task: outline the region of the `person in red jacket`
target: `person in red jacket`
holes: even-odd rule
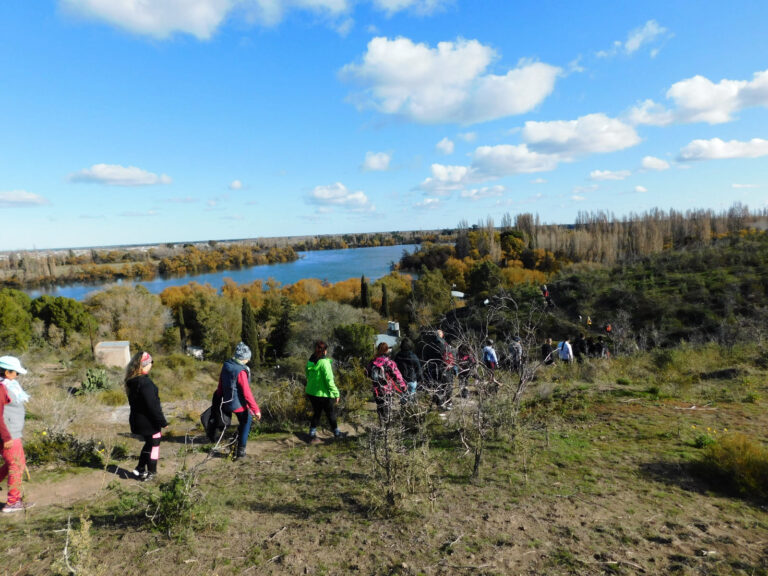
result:
[[[371,361],[366,369],[367,374],[372,381],[374,397],[380,422],[381,425],[389,423],[392,405],[392,399],[395,394],[402,395],[405,391],[407,386],[396,364],[388,355],[390,346],[385,342],[381,342],[377,347],[377,354]]]
[[[238,420],[237,443],[233,456],[235,460],[244,458],[246,454],[246,447],[253,418],[261,419],[260,409],[253,396],[250,386],[250,371],[247,364],[251,357],[251,350],[245,343],[239,342],[236,347],[233,358],[224,362],[220,375],[217,393],[222,396],[221,408],[227,415],[236,414]]]
[[[22,389],[17,380],[18,375],[27,373],[17,358],[12,356],[2,356],[0,360],[0,438],[2,442],[2,455],[4,462],[0,470],[0,482],[8,477],[8,492],[7,501],[2,510],[3,513],[22,511],[35,505],[23,501],[21,494],[21,486],[23,474],[26,467],[25,455],[22,444],[22,434],[25,418],[25,404],[30,396]]]

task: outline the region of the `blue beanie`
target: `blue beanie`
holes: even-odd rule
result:
[[[251,359],[251,351],[249,347],[243,342],[239,342],[236,347],[234,354],[234,358],[239,361],[246,362]]]

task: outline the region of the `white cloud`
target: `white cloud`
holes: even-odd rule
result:
[[[444,154],[449,155],[454,152],[454,142],[446,137],[436,144],[436,149]]]
[[[662,105],[648,99],[642,102],[630,110],[628,116],[628,120],[634,125],[644,125],[665,126],[671,124],[675,121],[674,113],[668,110]]]
[[[423,201],[415,203],[414,206],[418,208],[427,209],[434,209],[439,207],[441,203],[439,198],[425,198]]]
[[[648,20],[643,26],[633,30],[629,33],[625,42],[615,41],[612,45],[610,49],[597,52],[598,57],[606,58],[615,56],[620,53],[631,55],[638,51],[641,47],[654,44],[661,40],[670,36],[667,29],[660,25],[654,20]],[[660,50],[657,46],[650,51],[651,57],[655,57]]]
[[[631,175],[631,171],[626,170],[620,171],[609,171],[611,170],[603,171],[599,170],[595,170],[590,173],[590,179],[598,181],[617,180],[623,180]]]
[[[754,73],[752,81],[723,79],[716,83],[700,75],[677,82],[670,87],[666,94],[667,99],[674,105],[670,110],[648,99],[630,110],[629,118],[636,124],[666,125],[674,122],[683,123],[705,122],[711,124],[718,124],[732,121],[736,113],[743,109],[753,107],[768,107],[768,69]]]
[[[331,27],[344,37],[354,25],[354,20],[348,16],[354,3],[348,0],[59,0],[62,7],[72,14],[90,19],[101,20],[133,33],[164,39],[177,33],[188,34],[203,40],[209,40],[227,19],[240,14],[249,22],[267,26],[274,26],[280,23],[290,11],[308,11],[326,18]],[[411,2],[428,4],[429,0],[422,2]]]
[[[460,133],[458,137],[464,141],[469,143],[474,142],[477,138],[477,133],[475,132],[466,132],[464,133]]]
[[[537,178],[533,180],[530,182],[533,184],[543,184],[547,183],[547,180],[543,178]]]
[[[73,182],[84,183],[98,183],[113,186],[144,186],[164,184],[169,184],[173,181],[166,174],[158,175],[133,166],[126,167],[119,165],[101,164],[97,164],[89,168],[70,175],[69,180]]]
[[[487,187],[462,191],[461,196],[463,198],[467,198],[473,200],[479,200],[494,197],[502,196],[506,189],[504,186],[499,185],[495,186]]]
[[[367,152],[362,168],[366,171],[388,171],[391,160],[391,155],[383,152],[376,153],[372,152]]]
[[[572,200],[579,202],[586,200],[587,199],[583,196],[574,194],[571,197]]]
[[[498,178],[514,174],[544,172],[554,170],[561,159],[556,155],[542,154],[530,150],[526,144],[520,145],[510,145],[482,146],[477,148],[473,156],[472,167],[480,179]]]
[[[203,40],[209,39],[227,16],[230,11],[240,0],[156,0],[148,1],[126,0],[60,0],[62,6],[72,13],[92,19],[102,20],[133,33],[141,34],[163,39],[175,33],[186,33]]]
[[[426,179],[418,188],[430,194],[443,195],[449,195],[451,191],[463,189],[469,181],[470,173],[470,169],[465,166],[451,166],[439,164],[432,164],[431,169],[432,177]]]
[[[40,205],[49,204],[48,200],[36,194],[23,190],[14,190],[7,192],[0,192],[0,207],[19,207]]]
[[[732,183],[732,188],[737,189],[750,189],[759,188],[759,186],[758,185],[750,184],[740,184],[734,183],[733,185]]]
[[[533,109],[551,93],[561,69],[544,63],[523,61],[504,75],[487,74],[487,69],[497,56],[493,49],[474,40],[459,39],[455,42],[441,42],[434,48],[400,37],[393,40],[383,37],[376,37],[370,41],[361,62],[344,66],[341,72],[343,77],[355,80],[365,88],[365,92],[353,98],[360,108],[372,108],[384,114],[401,116],[417,123],[453,123],[472,124],[524,113]]]
[[[431,14],[449,4],[453,0],[373,0],[373,5],[378,9],[385,12],[389,16],[401,11],[406,10],[412,11],[418,14]]]
[[[618,151],[638,144],[640,139],[633,127],[617,119],[599,113],[584,116],[572,121],[526,122],[521,136],[533,149],[551,154],[558,154],[567,158],[588,154]]]
[[[355,212],[372,211],[376,208],[371,204],[365,193],[361,191],[350,192],[340,181],[334,184],[326,186],[317,186],[311,193],[309,199],[311,203],[319,205],[325,208],[338,207]]]
[[[635,187],[634,190],[637,193],[646,193],[648,190],[644,187],[639,185]]]
[[[243,183],[239,180],[234,180],[228,185],[229,189],[234,191],[241,190],[243,187]]]
[[[768,155],[768,140],[755,138],[747,142],[733,140],[726,142],[718,138],[709,140],[697,139],[690,143],[680,151],[679,158],[682,161],[691,161],[717,159],[752,158],[756,158]]]
[[[670,168],[670,164],[665,160],[650,156],[645,156],[642,160],[641,164],[643,169],[648,170],[658,171],[662,171],[666,170]]]

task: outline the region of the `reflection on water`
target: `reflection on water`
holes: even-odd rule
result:
[[[294,283],[304,278],[315,278],[333,283],[352,278],[358,278],[364,274],[369,280],[375,280],[389,273],[391,264],[399,261],[403,251],[413,252],[418,249],[418,245],[379,247],[303,252],[299,252],[299,259],[293,262],[254,266],[249,268],[170,278],[158,278],[151,280],[137,282],[153,293],[159,293],[169,286],[182,286],[193,281],[202,284],[209,284],[218,289],[223,285],[225,278],[229,278],[238,284],[248,284],[258,280],[274,279],[283,285]],[[45,294],[68,297],[77,300],[83,300],[89,293],[100,290],[115,283],[104,283],[84,284],[80,283],[48,287],[26,291],[33,298]]]

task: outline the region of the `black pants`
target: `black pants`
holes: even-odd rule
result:
[[[155,438],[151,435],[142,435],[142,439],[144,439],[145,443],[141,451],[137,467],[138,472],[142,472],[147,471],[153,474],[157,473],[157,458],[153,459],[151,457],[153,449],[159,447],[161,439],[160,437]]]
[[[335,432],[338,428],[335,408],[336,406],[336,398],[320,397],[311,395],[307,395],[313,409],[310,426],[312,429],[316,429],[320,421],[322,414],[325,413],[328,419],[331,430]]]

